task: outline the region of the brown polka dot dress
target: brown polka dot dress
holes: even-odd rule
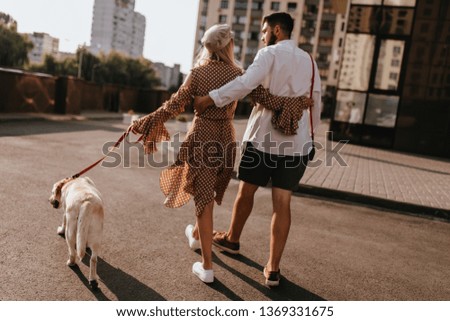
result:
[[[196,208],[196,215],[201,215],[206,205],[214,200],[220,205],[232,174],[236,155],[235,133],[232,121],[236,106],[236,101],[221,108],[213,106],[208,108],[199,116],[195,116],[191,127],[184,141],[181,146],[180,151],[174,164],[162,171],[160,178],[160,187],[166,198],[164,205],[173,208],[185,205],[193,195]],[[156,111],[136,121],[133,127],[133,132],[143,134],[143,142],[146,153],[156,152],[156,143],[171,139],[164,125],[166,121],[184,111],[185,107],[193,103],[193,97],[207,95],[211,90],[219,88],[242,74],[242,70],[234,66],[218,61],[211,61],[205,65],[192,69],[190,83],[184,85],[166,102]],[[270,94],[267,90],[260,86],[252,92],[252,99],[270,109],[279,110],[284,104],[296,106],[302,110],[308,108],[308,99],[277,97]]]

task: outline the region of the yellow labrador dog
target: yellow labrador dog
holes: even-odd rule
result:
[[[75,179],[67,178],[55,183],[52,190],[52,194],[49,200],[55,209],[62,207],[64,211],[63,221],[62,225],[58,227],[57,232],[60,235],[65,236],[69,252],[69,259],[66,265],[73,266],[79,263],[85,255],[86,247],[91,248],[89,283],[94,289],[98,287],[97,262],[102,237],[104,214],[103,203],[101,195],[91,179],[87,177],[80,177]]]

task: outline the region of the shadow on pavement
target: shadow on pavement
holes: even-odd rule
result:
[[[235,301],[243,301],[243,299],[231,290],[216,278],[215,278],[213,283],[209,284],[208,285],[213,289],[221,293],[227,297],[229,299]]]
[[[84,274],[82,272],[78,266],[79,265],[77,265],[69,267],[72,269],[82,282],[92,293],[96,298],[99,301],[110,301],[103,293],[100,288],[93,290],[89,284],[88,280]]]
[[[208,286],[227,297],[229,299],[235,301],[243,301],[243,299],[221,282],[215,276],[214,282],[212,283],[207,284]],[[214,252],[212,253],[213,257],[213,261],[217,263],[217,258]],[[201,251],[202,250],[198,249],[194,251],[195,253],[201,256]]]
[[[101,282],[97,291],[92,290],[86,277],[79,270],[75,272],[83,282],[92,292],[99,301],[109,300],[101,291],[102,282],[120,301],[166,301],[166,299],[158,293],[132,276],[121,270],[112,266],[99,257],[98,262],[98,275],[100,276]],[[87,254],[83,259],[83,263],[88,266],[90,258]]]
[[[275,288],[270,288],[257,281],[254,280],[245,275],[223,262],[217,255],[213,254],[214,258],[213,259],[214,263],[222,267],[230,272],[259,291],[269,299],[279,301],[287,301],[291,300],[300,301],[325,301],[325,299],[301,287],[282,276],[281,277],[280,285]],[[263,266],[242,255],[231,255],[225,252],[222,252],[223,255],[232,258],[260,271],[261,273],[261,279],[263,279]]]

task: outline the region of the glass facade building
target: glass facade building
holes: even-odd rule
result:
[[[450,154],[450,0],[352,0],[350,5],[347,32],[345,36],[343,57],[339,73],[338,89],[330,123],[331,139],[336,140],[346,139],[353,143],[421,154],[449,158]]]

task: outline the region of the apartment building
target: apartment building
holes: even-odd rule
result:
[[[70,59],[76,59],[76,53],[67,52],[63,52],[59,51],[55,57],[56,60],[62,62],[65,60]]]
[[[107,54],[112,51],[116,51],[134,58],[142,57],[143,53],[146,22],[145,17],[141,14],[134,11],[135,5],[135,0],[95,0],[93,11],[93,19],[92,23],[90,51],[97,55],[101,52]]]
[[[156,76],[160,79],[160,83],[161,89],[170,90],[177,89],[182,83],[183,79],[183,75],[180,70],[180,65],[175,63],[173,67],[168,66],[161,62],[153,63],[153,67],[156,73]]]
[[[312,54],[317,61],[323,86],[324,96],[330,99],[324,99],[324,109],[325,113],[331,109],[331,98],[335,95],[346,27],[348,4],[348,0],[281,0],[277,1],[265,0],[200,0],[199,5],[197,30],[194,59],[201,45],[200,41],[206,29],[217,23],[226,23],[230,25],[235,33],[235,56],[242,64],[246,68],[251,64],[257,52],[264,45],[260,40],[261,21],[264,16],[272,13],[282,11],[287,12],[294,18],[295,22],[291,39],[296,40],[301,48]]]
[[[29,52],[28,56],[30,64],[42,64],[44,61],[46,55],[51,55],[56,57],[59,52],[59,39],[53,37],[46,33],[35,32],[30,34],[25,34],[28,38],[34,45],[33,49]]]

